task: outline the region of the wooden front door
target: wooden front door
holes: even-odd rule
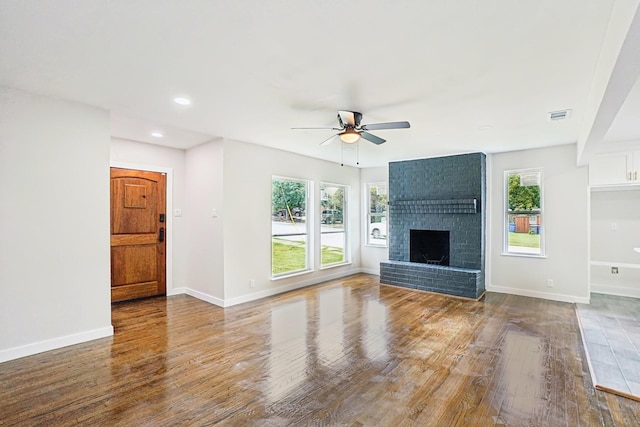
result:
[[[115,302],[150,296],[166,295],[165,269],[166,201],[166,175],[162,173],[115,168],[111,168],[111,301]]]

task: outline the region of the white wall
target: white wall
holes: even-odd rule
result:
[[[379,275],[380,273],[380,262],[388,261],[388,247],[366,246],[366,235],[363,235],[361,241],[362,246],[361,263],[362,272]],[[388,184],[388,166],[383,167],[369,168],[364,168],[360,170],[362,198],[363,207],[361,217],[366,218],[366,213],[367,206],[364,205],[366,201],[366,184],[374,182],[383,182]],[[363,227],[361,231],[364,233],[369,232]]]
[[[183,218],[175,220],[174,281],[192,294],[219,305],[235,304],[360,271],[379,272],[379,262],[388,258],[386,248],[361,247],[363,188],[368,181],[387,181],[387,168],[358,169],[246,143],[228,140],[218,140],[184,151],[110,138],[108,113],[102,110],[0,87],[0,306],[0,361],[113,334],[110,323],[109,194],[109,160],[162,166],[174,170],[174,208],[182,208]],[[488,290],[570,301],[588,301],[587,269],[588,197],[586,168],[575,168],[575,145],[489,155],[489,201]],[[271,280],[270,233],[271,179],[273,175],[313,180],[313,206],[319,206],[319,184],[323,181],[350,186],[348,218],[351,265],[321,270],[319,266],[319,249],[314,245],[314,272],[281,280]],[[503,170],[544,167],[547,259],[502,256],[502,212]],[[546,288],[546,278],[554,279],[555,288]],[[314,223],[314,234],[319,235],[320,224]],[[248,287],[251,279],[255,280],[255,288]]]
[[[167,294],[171,295],[177,292],[183,292],[186,285],[187,243],[187,237],[186,224],[183,217],[175,217],[174,213],[176,209],[184,210],[185,204],[185,150],[166,147],[145,143],[115,138],[111,138],[110,163],[143,170],[171,170],[167,175],[171,178],[172,182],[167,181],[167,191],[172,193],[167,196],[168,209],[167,213]]]
[[[632,190],[592,191],[591,196],[591,260],[605,265],[591,265],[591,291],[596,292],[635,297],[640,297],[640,267],[640,254],[632,249],[640,246],[640,190],[636,187]],[[611,274],[611,266],[616,266],[619,274]]]
[[[224,146],[224,243],[225,299],[229,305],[252,299],[346,275],[358,271],[360,264],[360,237],[361,195],[359,169],[256,145],[225,139]],[[320,182],[326,182],[350,186],[347,224],[352,244],[350,250],[351,265],[319,270],[320,255],[318,242],[314,245],[314,272],[279,280],[271,280],[271,180],[273,175],[313,180],[312,206],[320,206]],[[320,223],[313,223],[315,235],[319,237]],[[250,279],[255,280],[255,288],[250,288]]]
[[[587,167],[576,168],[576,144],[556,147],[496,154],[490,155],[488,178],[489,187],[488,246],[488,263],[487,290],[571,302],[589,302],[588,277],[588,223],[589,199]],[[544,219],[546,246],[546,258],[519,257],[503,255],[503,176],[504,170],[543,167]],[[547,287],[547,278],[555,282],[552,288]]]
[[[217,140],[183,151],[113,138],[111,145],[111,161],[141,163],[173,168],[175,179],[175,209],[183,205],[181,218],[174,218],[176,242],[174,249],[174,280],[184,285],[184,292],[222,307],[236,304],[353,273],[359,271],[361,255],[361,190],[360,173],[358,169],[260,146],[231,140]],[[348,220],[351,243],[349,250],[351,261],[349,265],[321,270],[319,266],[319,249],[314,244],[315,272],[279,280],[271,280],[271,179],[273,175],[308,179],[314,182],[312,205],[319,206],[319,184],[323,181],[350,186]],[[386,181],[386,171],[380,167],[376,180]],[[385,249],[371,248],[376,252],[387,254]],[[321,226],[314,223],[316,236]],[[255,286],[250,288],[250,280],[254,280]]]
[[[0,362],[19,357],[112,334],[110,306],[109,199],[109,115],[102,110],[0,87],[0,251]]]
[[[186,188],[185,195],[185,208],[183,212],[183,219],[186,223],[187,237],[187,264],[186,283],[187,293],[217,305],[224,305],[224,259],[225,255],[223,225],[226,215],[223,194],[223,177],[224,147],[222,139],[192,147],[186,152],[185,165]],[[216,216],[211,215],[213,209],[217,210]]]

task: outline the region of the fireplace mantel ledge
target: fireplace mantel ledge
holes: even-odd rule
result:
[[[390,212],[397,214],[438,214],[447,213],[470,214],[478,213],[477,198],[460,198],[458,199],[433,199],[411,200],[399,200],[390,202]]]

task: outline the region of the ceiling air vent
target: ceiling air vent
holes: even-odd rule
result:
[[[548,114],[548,120],[551,121],[556,121],[568,119],[570,116],[571,112],[570,108],[566,110],[562,110],[550,112]]]

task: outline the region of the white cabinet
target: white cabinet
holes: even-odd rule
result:
[[[605,154],[596,156],[589,162],[589,182],[591,186],[606,185],[610,185],[633,184],[640,185],[640,151],[625,152]]]

